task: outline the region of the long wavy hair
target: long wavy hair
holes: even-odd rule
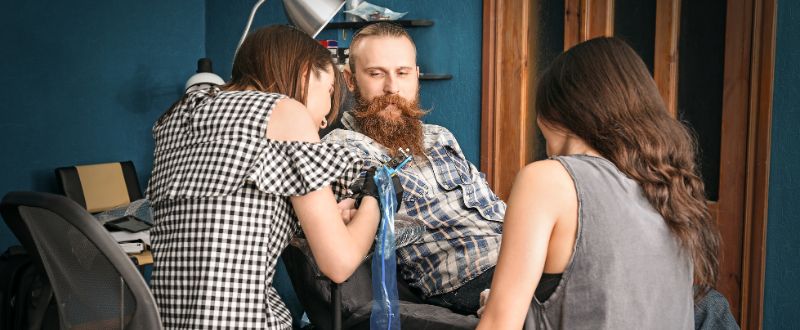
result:
[[[574,135],[581,138],[603,156],[615,164],[620,171],[639,183],[648,201],[660,213],[670,230],[693,259],[695,282],[700,288],[696,293],[696,298],[701,298],[718,279],[720,235],[707,207],[703,182],[699,175],[696,160],[697,147],[694,134],[687,126],[669,115],[653,79],[640,57],[624,42],[618,39],[602,37],[590,40],[577,45],[559,56],[543,74],[539,81],[536,94],[536,108],[539,118],[544,124],[567,129]]]

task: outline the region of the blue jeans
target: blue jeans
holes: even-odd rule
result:
[[[466,315],[475,314],[480,306],[480,293],[486,289],[490,288],[495,267],[492,267],[481,274],[477,277],[469,281],[457,289],[453,291],[439,295],[429,297],[424,301],[427,303],[448,308],[458,313]]]
[[[740,329],[730,310],[730,307],[726,298],[718,291],[711,289],[704,298],[695,303],[694,313],[695,323],[695,329],[700,330],[723,329],[727,330]]]

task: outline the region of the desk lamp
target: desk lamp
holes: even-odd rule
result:
[[[294,25],[311,36],[312,38],[317,36],[324,27],[338,12],[345,5],[345,0],[283,0],[284,5],[287,15]],[[198,60],[198,67],[197,74],[193,75],[187,82],[185,86],[185,92],[208,88],[215,85],[220,85],[224,84],[224,80],[212,72],[210,59],[205,58]],[[249,32],[254,16],[258,9],[266,0],[259,0],[252,9],[245,28],[236,49],[237,52]]]
[[[323,28],[338,12],[345,5],[345,0],[283,0],[284,6],[288,17],[294,25],[314,38],[316,37]],[[237,46],[237,52],[249,32],[254,16],[258,9],[266,0],[259,0],[252,9],[251,13],[244,31]]]

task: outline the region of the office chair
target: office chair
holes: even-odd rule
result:
[[[72,200],[53,194],[33,192],[9,192],[0,203],[0,212],[9,227],[33,258],[46,272],[55,294],[61,327],[69,329],[162,329],[161,322],[154,299],[135,266],[101,225],[83,208]]]
[[[133,201],[143,198],[134,166],[132,161],[117,162],[61,167],[55,170],[56,176],[64,195],[81,205],[91,213],[96,213],[131,203]]]

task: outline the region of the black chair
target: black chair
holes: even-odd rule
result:
[[[28,192],[10,192],[0,201],[0,212],[9,227],[36,262],[45,270],[55,293],[61,327],[72,329],[161,329],[162,325],[154,299],[136,267],[102,226],[82,207],[66,197],[46,193]]]
[[[91,213],[105,211],[143,198],[134,165],[132,161],[116,162],[70,166],[57,168],[55,172],[57,180],[65,196],[77,202]]]
[[[283,259],[297,295],[315,329],[329,330],[356,329],[370,329],[369,319],[372,305],[371,266],[371,258],[367,258],[355,271],[348,280],[341,284],[337,284],[331,281],[320,272],[304,239],[296,237],[281,255]],[[472,315],[461,315],[446,308],[424,303],[398,273],[398,289],[401,326],[405,329],[426,329],[447,330],[475,329],[479,319]]]

